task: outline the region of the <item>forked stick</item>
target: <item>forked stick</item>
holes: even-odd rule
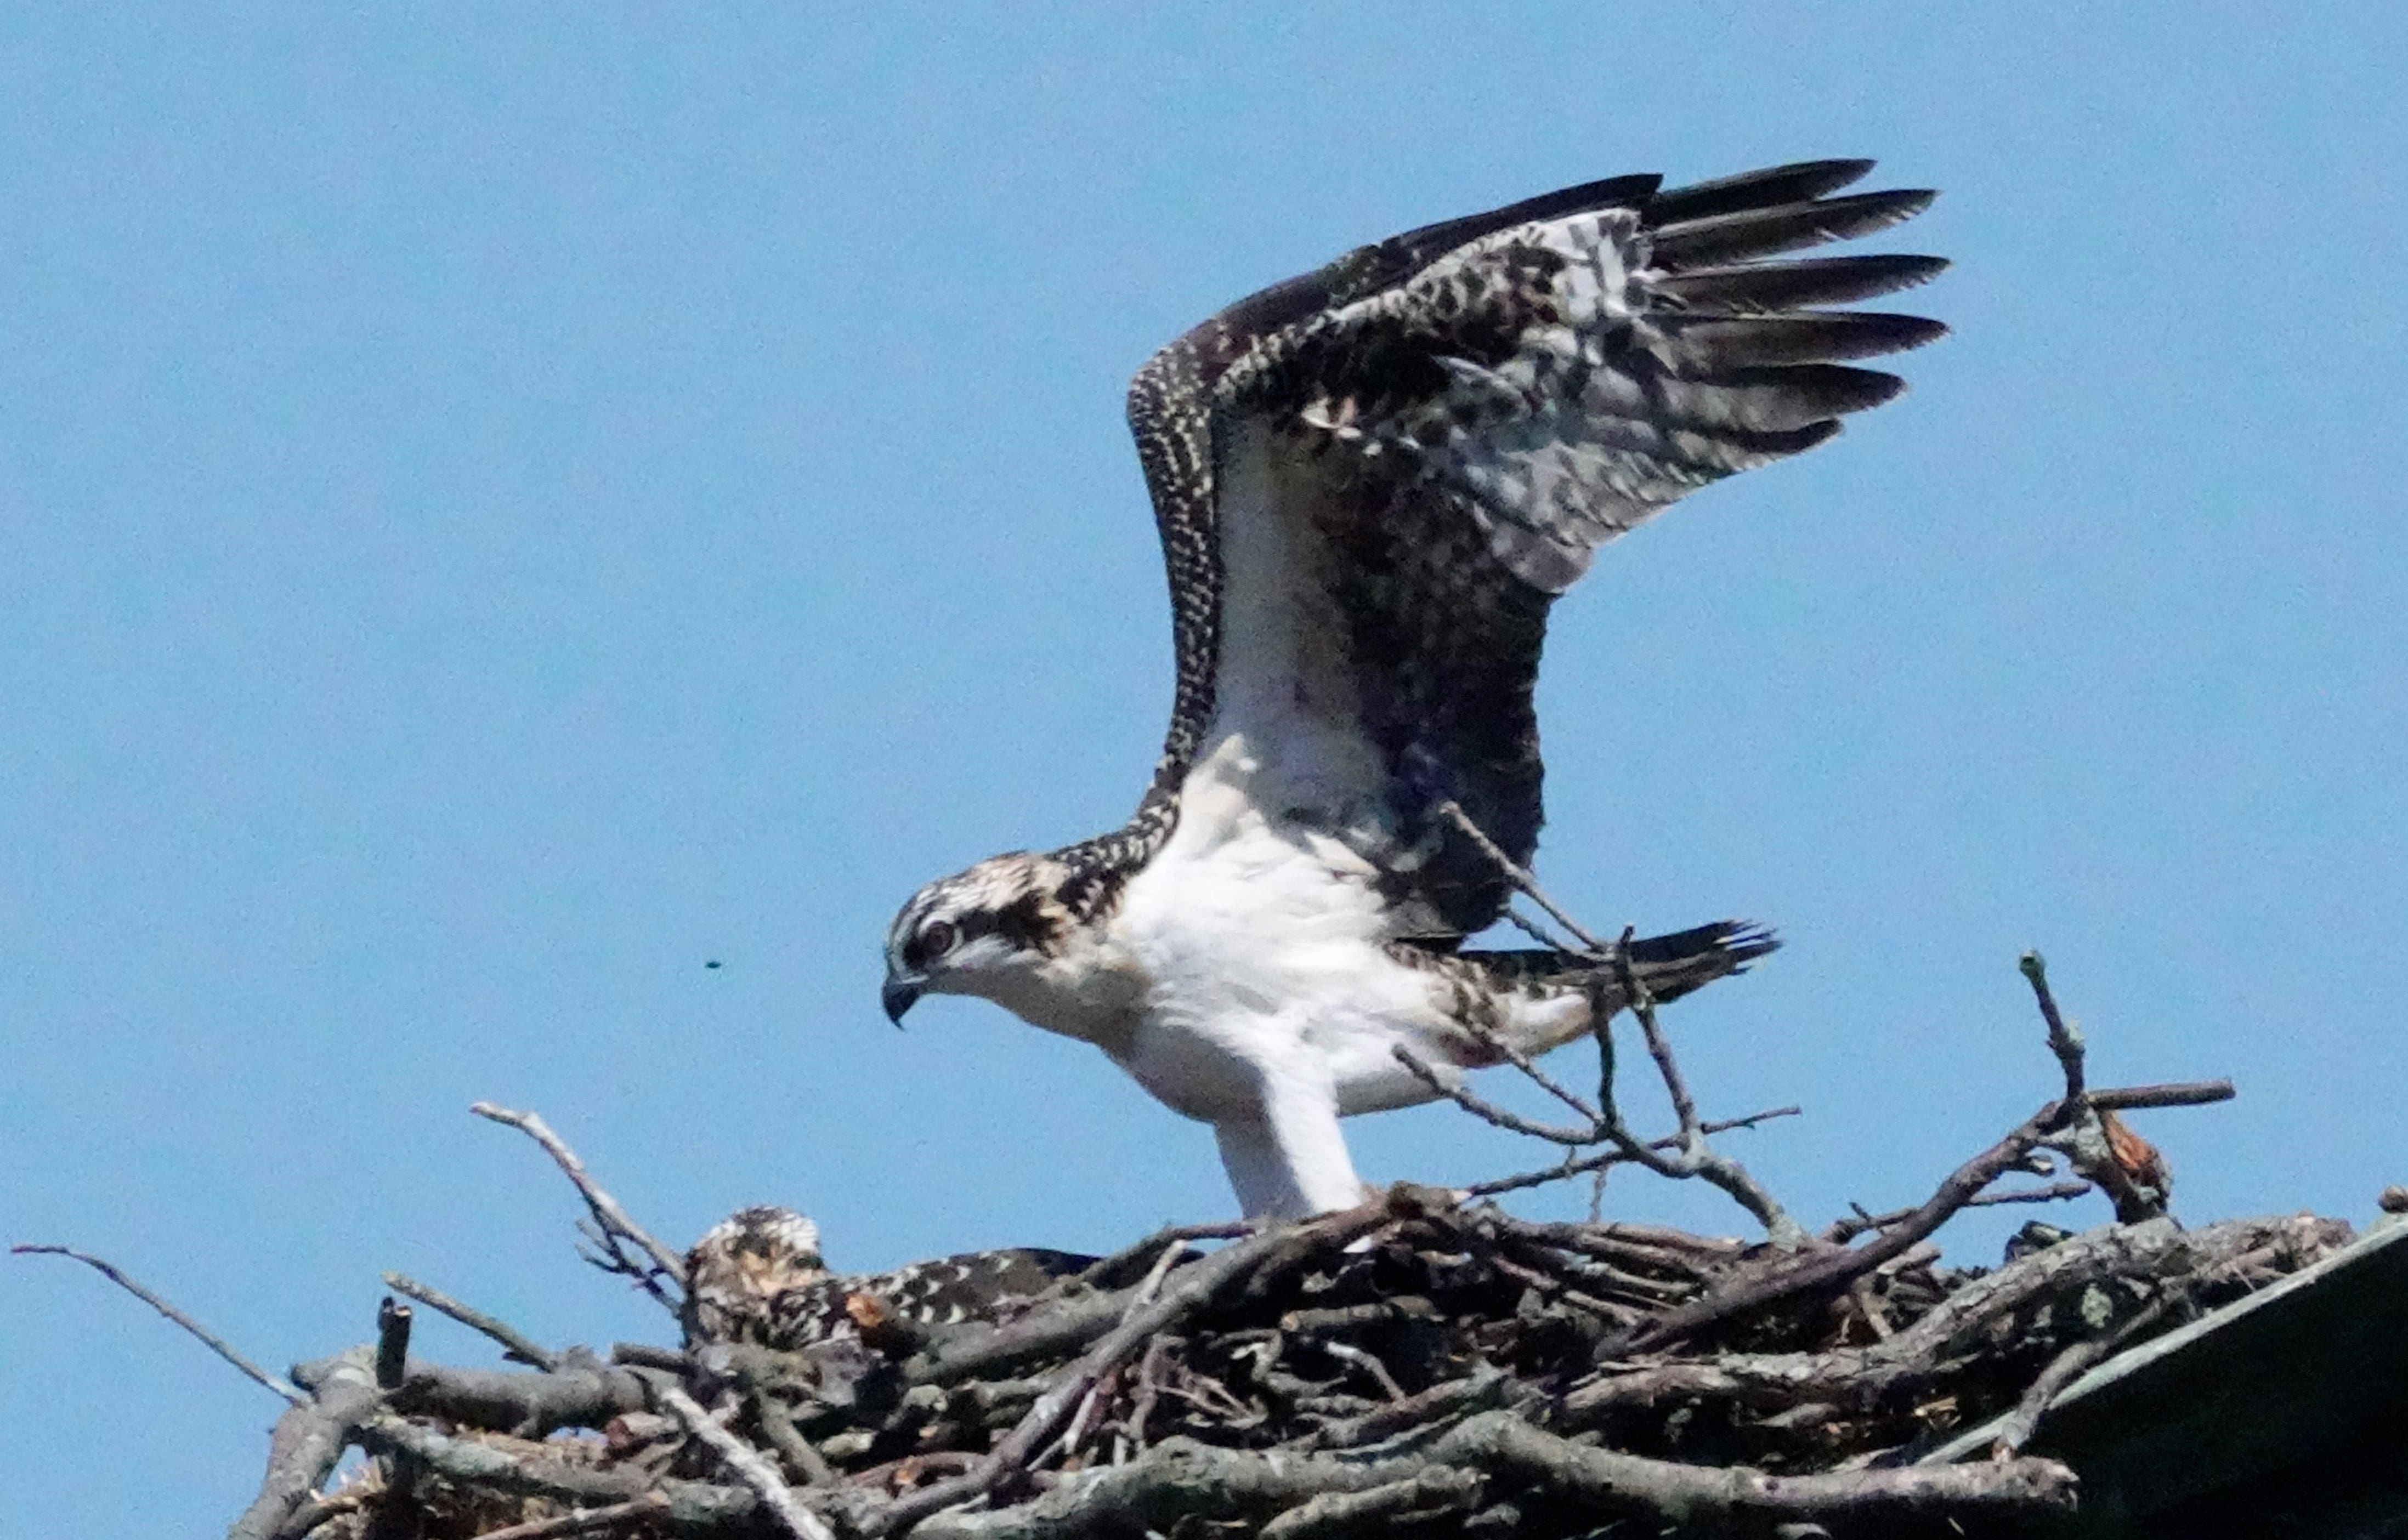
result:
[[[667,1277],[681,1294],[686,1283],[683,1259],[638,1225],[617,1200],[592,1178],[579,1156],[537,1113],[513,1110],[484,1101],[471,1105],[471,1114],[520,1130],[541,1146],[580,1191],[592,1214],[595,1233],[607,1256],[595,1262],[607,1271],[627,1275],[666,1309],[677,1314],[680,1304],[660,1287],[656,1275]],[[650,1267],[627,1254],[622,1240],[635,1244],[651,1260]]]

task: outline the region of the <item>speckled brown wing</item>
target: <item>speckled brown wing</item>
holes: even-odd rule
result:
[[[792,1348],[854,1332],[856,1321],[847,1301],[857,1296],[875,1300],[885,1313],[907,1321],[936,1326],[996,1320],[1062,1278],[1091,1267],[1096,1258],[1042,1248],[1022,1248],[960,1255],[917,1262],[882,1274],[823,1277],[788,1290],[772,1303],[773,1345]]]
[[[1541,774],[1532,695],[1548,608],[1603,544],[1700,485],[1823,442],[1846,414],[1889,400],[1901,381],[1847,363],[1923,344],[1943,329],[1920,318],[1824,309],[1921,283],[1945,264],[1901,254],[1774,261],[1799,250],[1884,229],[1928,205],[1924,191],[1833,196],[1867,173],[1870,162],[1828,160],[1663,192],[1650,177],[1593,183],[1399,235],[1241,301],[1158,354],[1131,387],[1130,414],[1162,536],[1173,603],[1179,685],[1164,754],[1143,806],[1125,829],[1059,853],[1082,874],[1073,905],[1090,911],[1156,848],[1176,820],[1179,789],[1205,736],[1265,690],[1231,692],[1223,657],[1231,606],[1266,597],[1227,592],[1228,489],[1250,487],[1248,516],[1278,519],[1312,574],[1296,623],[1317,634],[1305,655],[1340,661],[1342,681],[1298,679],[1295,698],[1332,702],[1379,769],[1338,806],[1295,809],[1300,820],[1333,825],[1388,875],[1398,934],[1465,935],[1494,920],[1509,895],[1499,874],[1434,810],[1455,800],[1513,857],[1527,863],[1541,821]]]

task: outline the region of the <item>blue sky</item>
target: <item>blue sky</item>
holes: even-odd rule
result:
[[[898,1035],[877,1010],[882,928],[918,883],[997,849],[1064,842],[1117,821],[1140,789],[1168,702],[1166,610],[1120,392],[1149,349],[1232,297],[1387,232],[1591,177],[1648,168],[1688,179],[1808,155],[1879,155],[1884,183],[1944,187],[1936,209],[1887,243],[1960,264],[1913,302],[1957,335],[1905,363],[1915,390],[1812,457],[1714,489],[1612,550],[1557,615],[1542,693],[1552,805],[1541,874],[1598,925],[1667,929],[1736,913],[1779,924],[1785,952],[1670,1013],[1710,1113],[1801,1101],[1808,1114],[1730,1144],[1806,1217],[1906,1202],[2043,1099],[2053,1077],[2014,958],[2042,947],[2106,1081],[2231,1075],[2236,1104],[2151,1118],[2189,1218],[2307,1207],[2360,1218],[2408,1165],[2401,1130],[2408,525],[2396,463],[2408,355],[2407,32],[2396,7],[1742,6],[908,9],[841,22],[786,8],[19,6],[0,19],[0,1235],[106,1252],[275,1365],[366,1336],[385,1267],[423,1276],[556,1342],[664,1335],[668,1324],[569,1254],[570,1194],[530,1145],[465,1114],[477,1097],[540,1108],[655,1229],[681,1244],[739,1204],[783,1200],[816,1215],[845,1266],[1011,1242],[1099,1248],[1227,1205],[1207,1134],[1159,1110],[1098,1057],[970,1002],[931,1001]],[[211,1533],[249,1499],[276,1404],[78,1269],[26,1260],[0,1266],[0,1534]],[[1442,1109],[1354,1125],[1368,1174],[1457,1181],[1511,1169],[1528,1153]],[[1727,1209],[1633,1179],[1610,1192],[1615,1213],[1727,1227]],[[482,1344],[436,1323],[428,1350],[483,1362]]]

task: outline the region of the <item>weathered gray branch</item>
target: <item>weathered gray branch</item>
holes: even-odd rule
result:
[[[664,1519],[678,1531],[699,1534],[724,1533],[751,1521],[759,1499],[747,1489],[671,1477],[652,1477],[636,1470],[591,1468],[515,1451],[470,1437],[445,1433],[393,1413],[379,1411],[365,1417],[357,1430],[357,1441],[375,1453],[407,1455],[445,1477],[488,1490],[593,1505],[629,1503],[657,1492]]]
[[[482,1533],[476,1540],[552,1540],[556,1537],[590,1533],[605,1530],[637,1526],[666,1515],[670,1505],[666,1498],[659,1492],[649,1492],[639,1498],[598,1507],[579,1509],[559,1517],[535,1520]]]
[[[795,1540],[836,1540],[826,1522],[799,1504],[773,1465],[759,1452],[715,1421],[704,1408],[672,1382],[655,1381],[652,1387],[657,1399],[689,1436],[707,1446],[737,1479],[752,1491],[780,1528]]]
[[[387,1286],[435,1309],[494,1340],[503,1347],[507,1355],[538,1368],[551,1368],[556,1356],[505,1321],[407,1276],[389,1271],[381,1275]]]
[[[602,1428],[614,1417],[646,1408],[644,1385],[632,1371],[604,1362],[581,1347],[560,1355],[550,1371],[508,1371],[447,1368],[413,1362],[390,1399],[394,1409],[407,1415],[432,1414],[458,1423],[538,1439],[562,1427]]]
[[[312,1382],[310,1393],[289,1407],[278,1420],[271,1434],[269,1459],[257,1498],[230,1529],[227,1540],[268,1540],[283,1532],[288,1520],[325,1486],[359,1422],[381,1403],[368,1349],[362,1348],[326,1364],[322,1376]]]
[[[634,1221],[623,1205],[593,1178],[579,1155],[536,1113],[507,1108],[492,1103],[477,1102],[469,1109],[476,1116],[520,1130],[543,1148],[585,1200],[606,1255],[602,1266],[629,1276],[674,1315],[680,1305],[657,1281],[664,1276],[681,1293],[686,1286],[683,1257],[663,1245]],[[622,1241],[636,1245],[649,1260],[649,1266],[625,1254]]]
[[[1983,1351],[1985,1330],[2048,1299],[2068,1297],[2090,1282],[2119,1277],[2210,1277],[2229,1262],[2275,1245],[2313,1253],[2335,1242],[2329,1222],[2300,1216],[2227,1221],[2186,1233],[2169,1219],[2098,1229],[2026,1256],[1949,1294],[1910,1325],[1870,1346],[1819,1353],[1722,1354],[1698,1361],[1620,1368],[1571,1389],[1562,1404],[1567,1426],[1589,1427],[1613,1412],[1683,1400],[1728,1399],[1762,1408],[1822,1402],[1846,1408],[1863,1407],[1953,1372],[1963,1356]]]
[[[1537,1170],[1472,1184],[1460,1190],[1468,1197],[1494,1197],[1632,1162],[1634,1159],[1619,1147]],[[1767,1120],[1800,1115],[1801,1108],[1794,1104],[1728,1119],[1708,1120],[1700,1126],[1706,1135],[1752,1128]],[[1649,1142],[1649,1149],[1669,1150],[1680,1148],[1684,1136],[1676,1134]]]
[[[1180,1521],[1266,1524],[1287,1513],[1310,1509],[1313,1501],[1392,1490],[1438,1471],[1433,1495],[1505,1483],[1582,1504],[1590,1521],[1628,1518],[1716,1533],[1741,1519],[1873,1521],[1919,1514],[2042,1513],[2070,1509],[2076,1486],[2071,1472],[2055,1462],[2023,1459],[1988,1463],[1779,1476],[1746,1469],[1688,1465],[1584,1447],[1540,1430],[1510,1411],[1481,1412],[1426,1441],[1360,1454],[1260,1454],[1171,1439],[1135,1462],[1074,1476],[1030,1502],[996,1510],[951,1509],[928,1518],[913,1532],[918,1540],[1086,1540],[1090,1536],[1170,1531]],[[1325,1501],[1316,1518],[1328,1516],[1336,1504]]]
[[[1630,933],[1627,930],[1611,955],[1622,990],[1673,1105],[1680,1126],[1676,1145],[1670,1152],[1639,1138],[1623,1119],[1615,1095],[1615,1040],[1601,990],[1592,991],[1594,1029],[1600,1062],[1598,1100],[1604,1130],[1622,1152],[1649,1170],[1670,1178],[1699,1178],[1727,1193],[1760,1222],[1773,1245],[1786,1251],[1806,1242],[1806,1232],[1742,1164],[1707,1146],[1703,1127],[1668,1040],[1660,1029],[1652,997],[1631,965],[1628,953]]]
[[[61,1255],[92,1268],[196,1339],[249,1378],[294,1405],[304,1400],[301,1392],[285,1379],[262,1369],[214,1333],[168,1300],[136,1281],[107,1260],[61,1245],[22,1244],[10,1248],[13,1255]]]

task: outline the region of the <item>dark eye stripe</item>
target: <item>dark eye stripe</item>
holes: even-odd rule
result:
[[[964,943],[985,935],[998,935],[1016,952],[1050,952],[1058,938],[1059,923],[1045,912],[1042,896],[1030,891],[997,910],[968,910],[949,919],[929,921],[905,945],[904,961],[914,969],[924,969]]]

